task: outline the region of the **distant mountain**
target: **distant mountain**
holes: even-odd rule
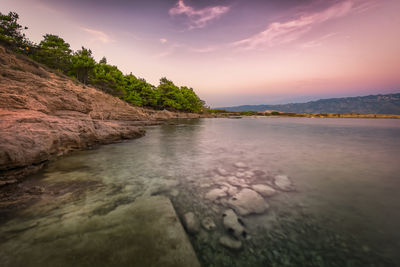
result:
[[[268,110],[273,110],[283,112],[308,113],[353,113],[376,114],[400,114],[400,93],[394,93],[396,94],[374,95],[354,97],[339,98],[323,99],[315,101],[311,101],[306,103],[295,103],[275,105],[247,105],[228,107],[217,108],[219,109],[224,109],[230,111],[255,111],[262,112]]]

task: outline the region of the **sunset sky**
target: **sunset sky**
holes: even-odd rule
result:
[[[25,34],[33,41],[39,42],[46,33],[57,34],[68,42],[75,51],[82,46],[91,48],[96,59],[106,56],[110,64],[116,65],[125,73],[132,73],[156,85],[161,77],[165,76],[177,84],[190,86],[212,107],[246,104],[271,104],[308,101],[323,98],[400,92],[400,0],[178,0],[156,0],[152,1],[118,0],[111,1],[101,0],[0,0],[0,12],[16,11],[20,16],[20,23],[29,27]]]

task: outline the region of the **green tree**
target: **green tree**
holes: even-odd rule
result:
[[[72,63],[71,67],[70,74],[74,76],[81,82],[85,84],[89,83],[89,76],[94,68],[96,64],[95,60],[92,56],[92,51],[83,47],[82,48],[82,49],[75,52],[72,57],[71,59]]]
[[[141,99],[141,104],[139,105],[146,106],[156,108],[157,108],[159,95],[158,92],[155,87],[148,83],[147,83],[145,79],[137,78],[134,75],[130,74],[125,76],[125,89],[126,95],[125,99],[132,98],[128,95],[131,95],[131,92],[136,92],[132,94],[134,95],[138,95]]]
[[[179,110],[183,108],[179,102],[180,102],[182,96],[180,94],[179,88],[171,81],[164,77],[160,79],[160,83],[158,87],[158,89],[160,92],[159,105],[164,108],[170,108],[168,109]]]
[[[19,15],[15,12],[9,12],[8,15],[2,14],[0,11],[0,43],[6,46],[10,47],[16,51],[21,52],[28,52],[33,45],[26,37],[22,31],[28,29],[27,27],[24,27],[18,24]]]
[[[183,107],[184,110],[186,111],[195,112],[197,113],[202,111],[205,103],[197,96],[192,88],[189,88],[185,86],[184,86],[180,89],[184,99],[185,99],[185,103]]]
[[[100,59],[99,64],[107,64],[107,60],[105,56],[103,56],[101,60]]]
[[[39,43],[38,47],[38,51],[35,53],[34,58],[38,61],[46,65],[51,68],[55,69],[60,70],[65,73],[71,69],[71,55],[72,51],[69,44],[64,41],[63,39],[56,35],[48,34],[43,36],[44,39]]]
[[[96,64],[91,74],[90,79],[90,83],[102,90],[113,95],[123,97],[125,92],[124,76],[122,72],[115,66],[108,65],[104,63]]]

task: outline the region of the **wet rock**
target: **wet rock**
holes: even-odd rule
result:
[[[238,193],[238,189],[236,187],[232,186],[230,186],[227,191],[227,193],[231,196],[233,196]]]
[[[240,169],[244,169],[248,168],[247,164],[246,164],[242,162],[238,162],[234,163],[234,165],[235,167]]]
[[[269,206],[265,201],[261,195],[254,191],[246,188],[242,190],[228,201],[228,205],[232,208],[239,214],[243,216],[251,214],[260,214],[265,212],[269,207]]]
[[[246,171],[242,174],[244,174],[244,177],[249,178],[253,177],[254,176],[254,172],[250,171]]]
[[[235,250],[239,250],[242,246],[242,245],[241,241],[236,240],[231,238],[231,237],[225,235],[225,236],[220,237],[219,241],[221,245],[222,245],[227,248]]]
[[[216,171],[219,175],[224,176],[230,175],[229,174],[229,172],[224,169],[219,167],[219,168],[216,169]]]
[[[183,220],[185,228],[191,234],[195,234],[199,232],[200,230],[200,225],[198,220],[193,212],[189,212],[185,214],[184,215]]]
[[[289,176],[283,175],[276,175],[274,181],[275,186],[279,188],[281,190],[286,191],[290,191],[294,190],[293,184],[292,183],[288,177]]]
[[[244,228],[236,214],[232,209],[227,209],[223,214],[223,224],[225,228],[229,233],[238,238],[240,237],[244,237],[245,238],[247,234]]]
[[[248,185],[245,181],[245,180],[237,178],[233,176],[231,176],[227,178],[227,181],[230,185],[242,187],[247,187]]]
[[[252,189],[257,192],[264,197],[270,197],[276,194],[276,190],[273,188],[267,185],[261,184],[256,184],[251,186]]]
[[[235,175],[237,178],[241,178],[245,177],[245,173],[243,172],[239,172],[239,171],[235,173]]]
[[[203,219],[201,225],[202,223],[203,228],[207,230],[208,231],[214,230],[216,227],[216,225],[211,217],[207,217]]]
[[[206,194],[205,197],[207,199],[211,201],[214,201],[220,198],[227,196],[226,190],[221,189],[217,188],[218,189],[213,189]]]

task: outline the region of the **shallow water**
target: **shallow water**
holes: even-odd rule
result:
[[[214,231],[203,230],[190,238],[202,265],[208,266],[400,266],[400,232],[398,228],[400,221],[400,120],[279,118],[245,118],[240,119],[208,119],[176,121],[167,125],[148,127],[145,138],[104,146],[93,150],[76,152],[53,163],[39,174],[31,177],[47,190],[52,192],[0,226],[0,258],[7,267],[16,262],[22,266],[33,266],[45,263],[47,257],[85,257],[77,252],[72,252],[66,248],[79,246],[83,235],[88,231],[98,231],[98,242],[103,242],[108,229],[102,227],[102,218],[108,218],[110,213],[135,201],[137,197],[161,194],[170,197],[180,218],[187,212],[194,212],[198,218],[211,217],[217,225]],[[220,236],[227,233],[222,224],[222,214],[229,206],[225,201],[229,196],[213,201],[203,198],[212,188],[224,188],[223,180],[237,174],[236,162],[245,162],[249,170],[264,174],[259,177],[243,178],[246,185],[236,186],[238,190],[253,183],[274,185],[272,179],[277,175],[287,175],[293,183],[295,190],[290,192],[280,191],[274,196],[265,198],[271,207],[263,214],[240,216],[248,235],[240,239],[244,247],[238,252],[222,247],[218,241]],[[228,176],[218,176],[217,167],[227,170]],[[61,266],[68,266],[68,262],[57,262]],[[22,260],[15,261],[16,256]]]

